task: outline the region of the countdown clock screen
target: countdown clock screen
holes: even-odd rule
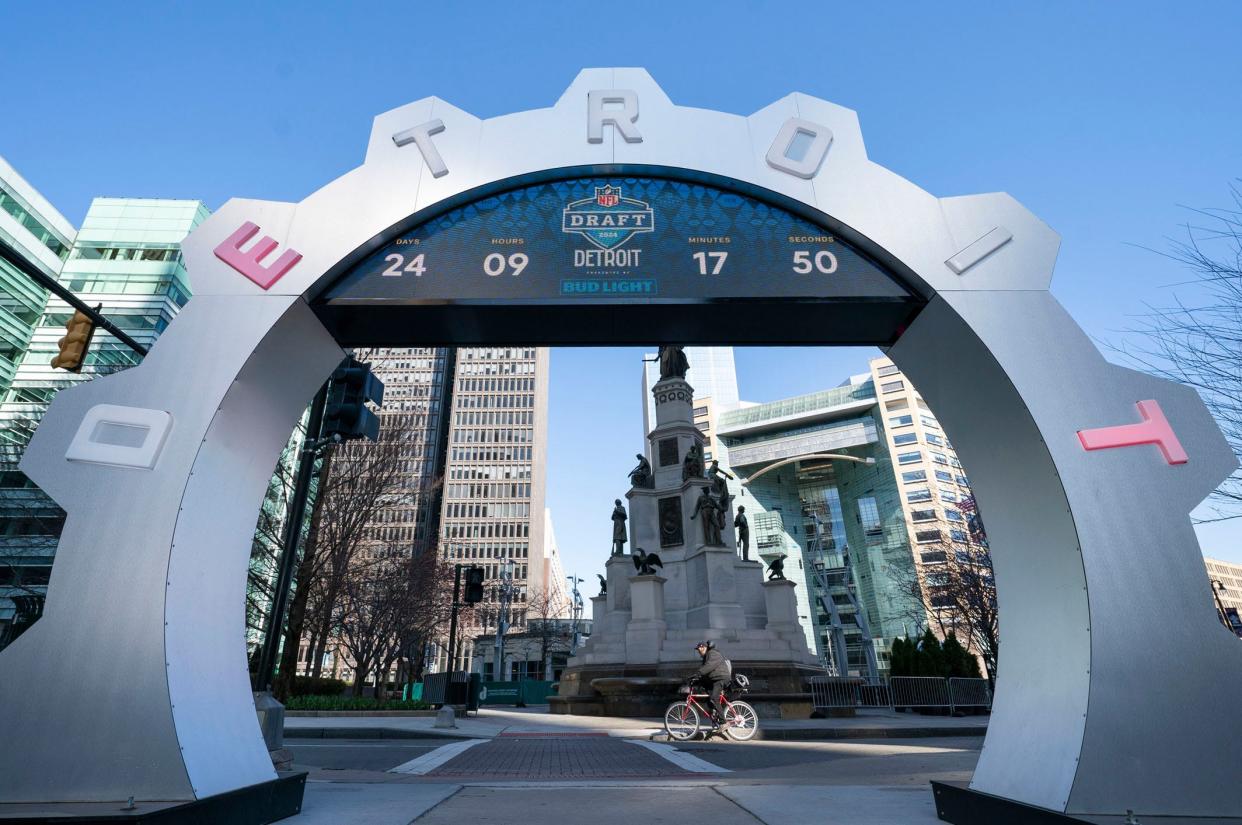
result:
[[[490,196],[440,215],[396,238],[361,261],[324,296],[330,304],[370,303],[539,302],[596,304],[681,301],[761,297],[767,299],[904,299],[911,294],[868,258],[822,228],[761,201],[705,185],[650,177],[599,177],[541,183]]]

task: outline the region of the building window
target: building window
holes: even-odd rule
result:
[[[893,441],[894,445],[902,445],[915,443],[917,439],[917,435],[914,433],[905,433],[894,436]]]
[[[913,420],[911,415],[903,415],[901,416],[893,416],[889,418],[890,426],[896,427],[900,427],[912,425]]]
[[[896,374],[900,372],[899,368],[895,365],[890,365],[879,367],[876,374],[880,377],[885,377]]]
[[[936,470],[935,475],[936,479],[941,481],[950,482],[953,480],[952,474],[946,471]]]
[[[898,398],[885,403],[885,409],[890,412],[894,412],[904,410],[909,408],[909,401],[905,398]]]
[[[959,500],[956,494],[950,491],[940,491],[940,497],[941,501],[952,503],[955,503]]]
[[[904,390],[905,386],[904,381],[900,380],[888,382],[881,385],[881,391],[885,394]]]
[[[931,491],[926,488],[907,491],[906,498],[908,502],[913,502],[930,501],[932,497]]]
[[[934,445],[943,445],[944,443],[942,437],[936,434],[932,433],[928,433],[925,437],[927,442]]]
[[[964,521],[964,517],[957,509],[947,508],[945,512],[945,516],[949,521],[962,522]]]
[[[860,497],[857,502],[860,520],[865,534],[869,536],[882,535],[883,530],[877,503],[875,497]]]
[[[925,552],[920,554],[920,560],[924,563],[933,563],[944,562],[948,559],[946,553],[942,551],[934,551],[930,552]]]
[[[969,486],[969,482],[967,477],[963,475],[957,475],[956,480],[959,485],[965,486]]]
[[[911,517],[914,522],[930,521],[936,519],[936,511],[933,509],[925,509],[923,510],[915,510],[911,512]]]
[[[916,451],[899,454],[898,459],[899,464],[907,464],[920,462],[922,458],[921,452]]]
[[[940,429],[937,421],[933,418],[926,415],[921,415],[920,418],[921,421],[925,426]]]
[[[916,541],[921,544],[930,543],[934,543],[943,541],[943,536],[940,530],[924,530],[916,532]]]
[[[926,471],[922,470],[903,472],[902,477],[903,482],[907,483],[918,482],[924,482],[927,480]]]
[[[700,407],[695,407],[693,410],[693,416],[697,417],[707,415],[708,409],[705,405]]]
[[[965,543],[967,540],[967,535],[965,531],[956,529],[952,529],[950,532],[950,537],[953,541]]]
[[[948,464],[949,462],[945,455],[941,453],[934,452],[931,454],[934,462],[940,464]]]

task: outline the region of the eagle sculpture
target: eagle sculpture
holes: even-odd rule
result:
[[[600,591],[599,595],[603,596],[607,594],[607,581],[604,576],[600,574],[596,574],[599,580],[600,584]]]
[[[647,553],[641,548],[635,548],[632,556],[634,565],[638,572],[638,575],[656,575],[655,567],[663,568],[662,562],[658,555],[654,553]]]

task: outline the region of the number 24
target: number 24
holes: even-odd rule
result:
[[[414,256],[407,265],[402,254],[393,253],[386,256],[384,261],[391,264],[381,275],[388,277],[401,277],[404,272],[411,272],[419,278],[426,270],[424,253],[420,253]]]

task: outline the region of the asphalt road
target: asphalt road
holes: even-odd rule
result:
[[[731,784],[914,785],[925,787],[929,779],[968,779],[978,757],[981,738],[957,737],[940,739],[830,741],[826,742],[765,742],[735,743],[719,741],[680,743],[676,749],[727,771],[714,777]],[[454,741],[441,738],[389,740],[286,740],[286,746],[293,752],[296,768],[312,771],[313,778],[332,781],[334,772],[350,771],[385,772]]]

